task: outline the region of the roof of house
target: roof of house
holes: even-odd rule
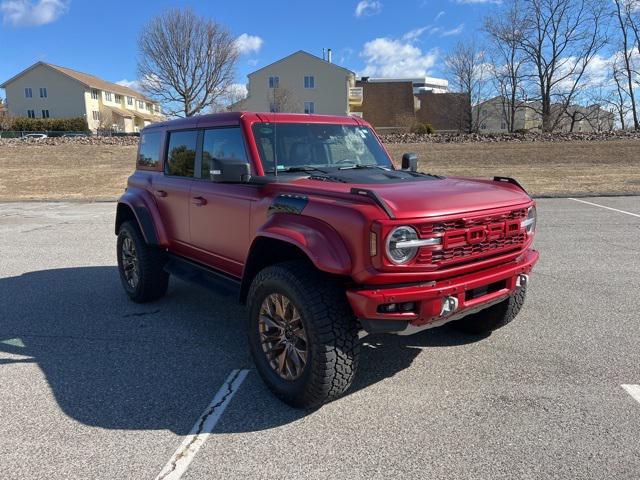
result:
[[[301,54],[305,55],[325,64],[344,71],[352,75],[356,73],[346,68],[333,63],[331,63],[317,56],[307,52],[303,50],[299,50],[295,52],[261,68],[252,72],[248,74],[249,77],[263,70],[285,61],[294,56]]]
[[[7,85],[37,66],[45,66],[57,71],[77,81],[90,88],[94,88],[128,96],[135,97],[146,101],[155,103],[155,101],[147,97],[141,93],[128,87],[114,83],[106,81],[95,76],[68,68],[40,61],[29,67],[8,80],[1,84],[0,87],[5,88]]]

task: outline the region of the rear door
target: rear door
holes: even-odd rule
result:
[[[177,252],[185,253],[190,240],[189,223],[189,213],[190,191],[194,179],[199,133],[197,129],[189,130],[173,131],[167,133],[164,169],[164,175],[154,179],[153,189],[157,202],[172,248]]]
[[[200,180],[194,181],[191,192],[190,215],[189,213],[191,242],[198,251],[199,260],[233,275],[240,276],[250,244],[250,221],[251,201],[257,199],[257,189],[256,185],[219,183],[212,181],[213,159],[230,159],[240,162],[248,162],[247,151],[240,126],[230,126],[206,129],[202,131],[202,152],[199,173]]]

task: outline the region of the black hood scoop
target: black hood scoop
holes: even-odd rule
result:
[[[341,183],[364,184],[389,184],[422,181],[428,181],[441,178],[439,177],[421,173],[398,170],[389,170],[381,168],[353,168],[355,169],[333,170],[325,174],[315,173],[308,178],[319,181]]]

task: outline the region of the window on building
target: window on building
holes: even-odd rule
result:
[[[140,109],[144,109],[144,102],[143,102],[139,100],[138,99],[137,104],[138,108]]]
[[[304,113],[307,114],[311,114],[315,113],[315,102],[304,102]]]
[[[133,106],[133,97],[127,96],[127,105],[132,106]]]
[[[247,157],[242,134],[239,127],[232,127],[228,128],[222,128],[205,130],[202,155],[202,161],[201,178],[206,179],[213,179],[212,171],[219,169],[217,162],[219,160],[231,160],[239,162],[247,162]]]
[[[150,103],[146,103],[146,109],[150,111],[152,111],[152,104]]]
[[[27,110],[27,117],[30,118],[35,118],[35,111],[33,110]]]
[[[99,98],[99,91],[97,90],[92,90],[91,94],[91,98],[94,100],[98,100]]]
[[[42,118],[48,118],[50,117],[49,110],[47,109],[43,109],[42,112]]]
[[[311,89],[315,88],[315,77],[313,76],[305,76],[304,79],[304,88],[307,89]]]
[[[110,92],[105,92],[105,100],[111,102],[112,100],[112,93]]]
[[[40,97],[41,98],[47,98],[47,89],[46,87],[42,87],[39,89]]]
[[[143,133],[140,138],[138,157],[137,162],[138,166],[148,167],[152,167],[156,166],[159,160],[161,137],[161,132],[152,132],[148,133]]]
[[[100,119],[100,115],[99,111],[94,111],[96,110],[92,111],[92,118],[94,121],[98,121]]]
[[[115,102],[117,103],[121,103],[122,101],[122,96],[118,94],[115,94]]]
[[[25,98],[32,98],[32,88],[25,88]]]
[[[189,131],[171,132],[169,139],[169,144],[167,152],[166,174],[170,175],[186,177],[193,177],[195,164],[197,137],[198,139],[198,132],[194,130]]]
[[[279,88],[279,77],[277,76],[270,76],[268,80],[268,82],[269,88]]]

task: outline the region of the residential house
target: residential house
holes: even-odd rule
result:
[[[542,125],[541,105],[540,101],[526,102],[519,101],[516,105],[514,128],[509,130],[510,116],[509,102],[506,98],[498,96],[474,106],[472,110],[474,122],[478,125],[480,133],[503,133],[511,131],[541,131]],[[584,107],[577,105],[571,105],[565,109],[561,104],[553,104],[552,109],[552,118],[557,118],[557,123],[553,131],[560,132],[592,132],[613,130],[615,125],[615,115],[598,105]]]
[[[324,59],[301,50],[248,74],[248,97],[229,107],[234,110],[245,110],[263,112],[291,112],[316,114],[349,115],[351,106],[361,101],[361,91],[355,88],[355,73],[332,62],[330,50],[328,58]]]
[[[160,106],[157,102],[130,88],[103,80],[95,76],[67,68],[43,62],[36,63],[0,85],[6,92],[7,107],[13,116],[35,118],[62,118],[85,117],[90,130],[94,131],[106,129],[122,132],[137,132],[149,124],[163,119]]]

